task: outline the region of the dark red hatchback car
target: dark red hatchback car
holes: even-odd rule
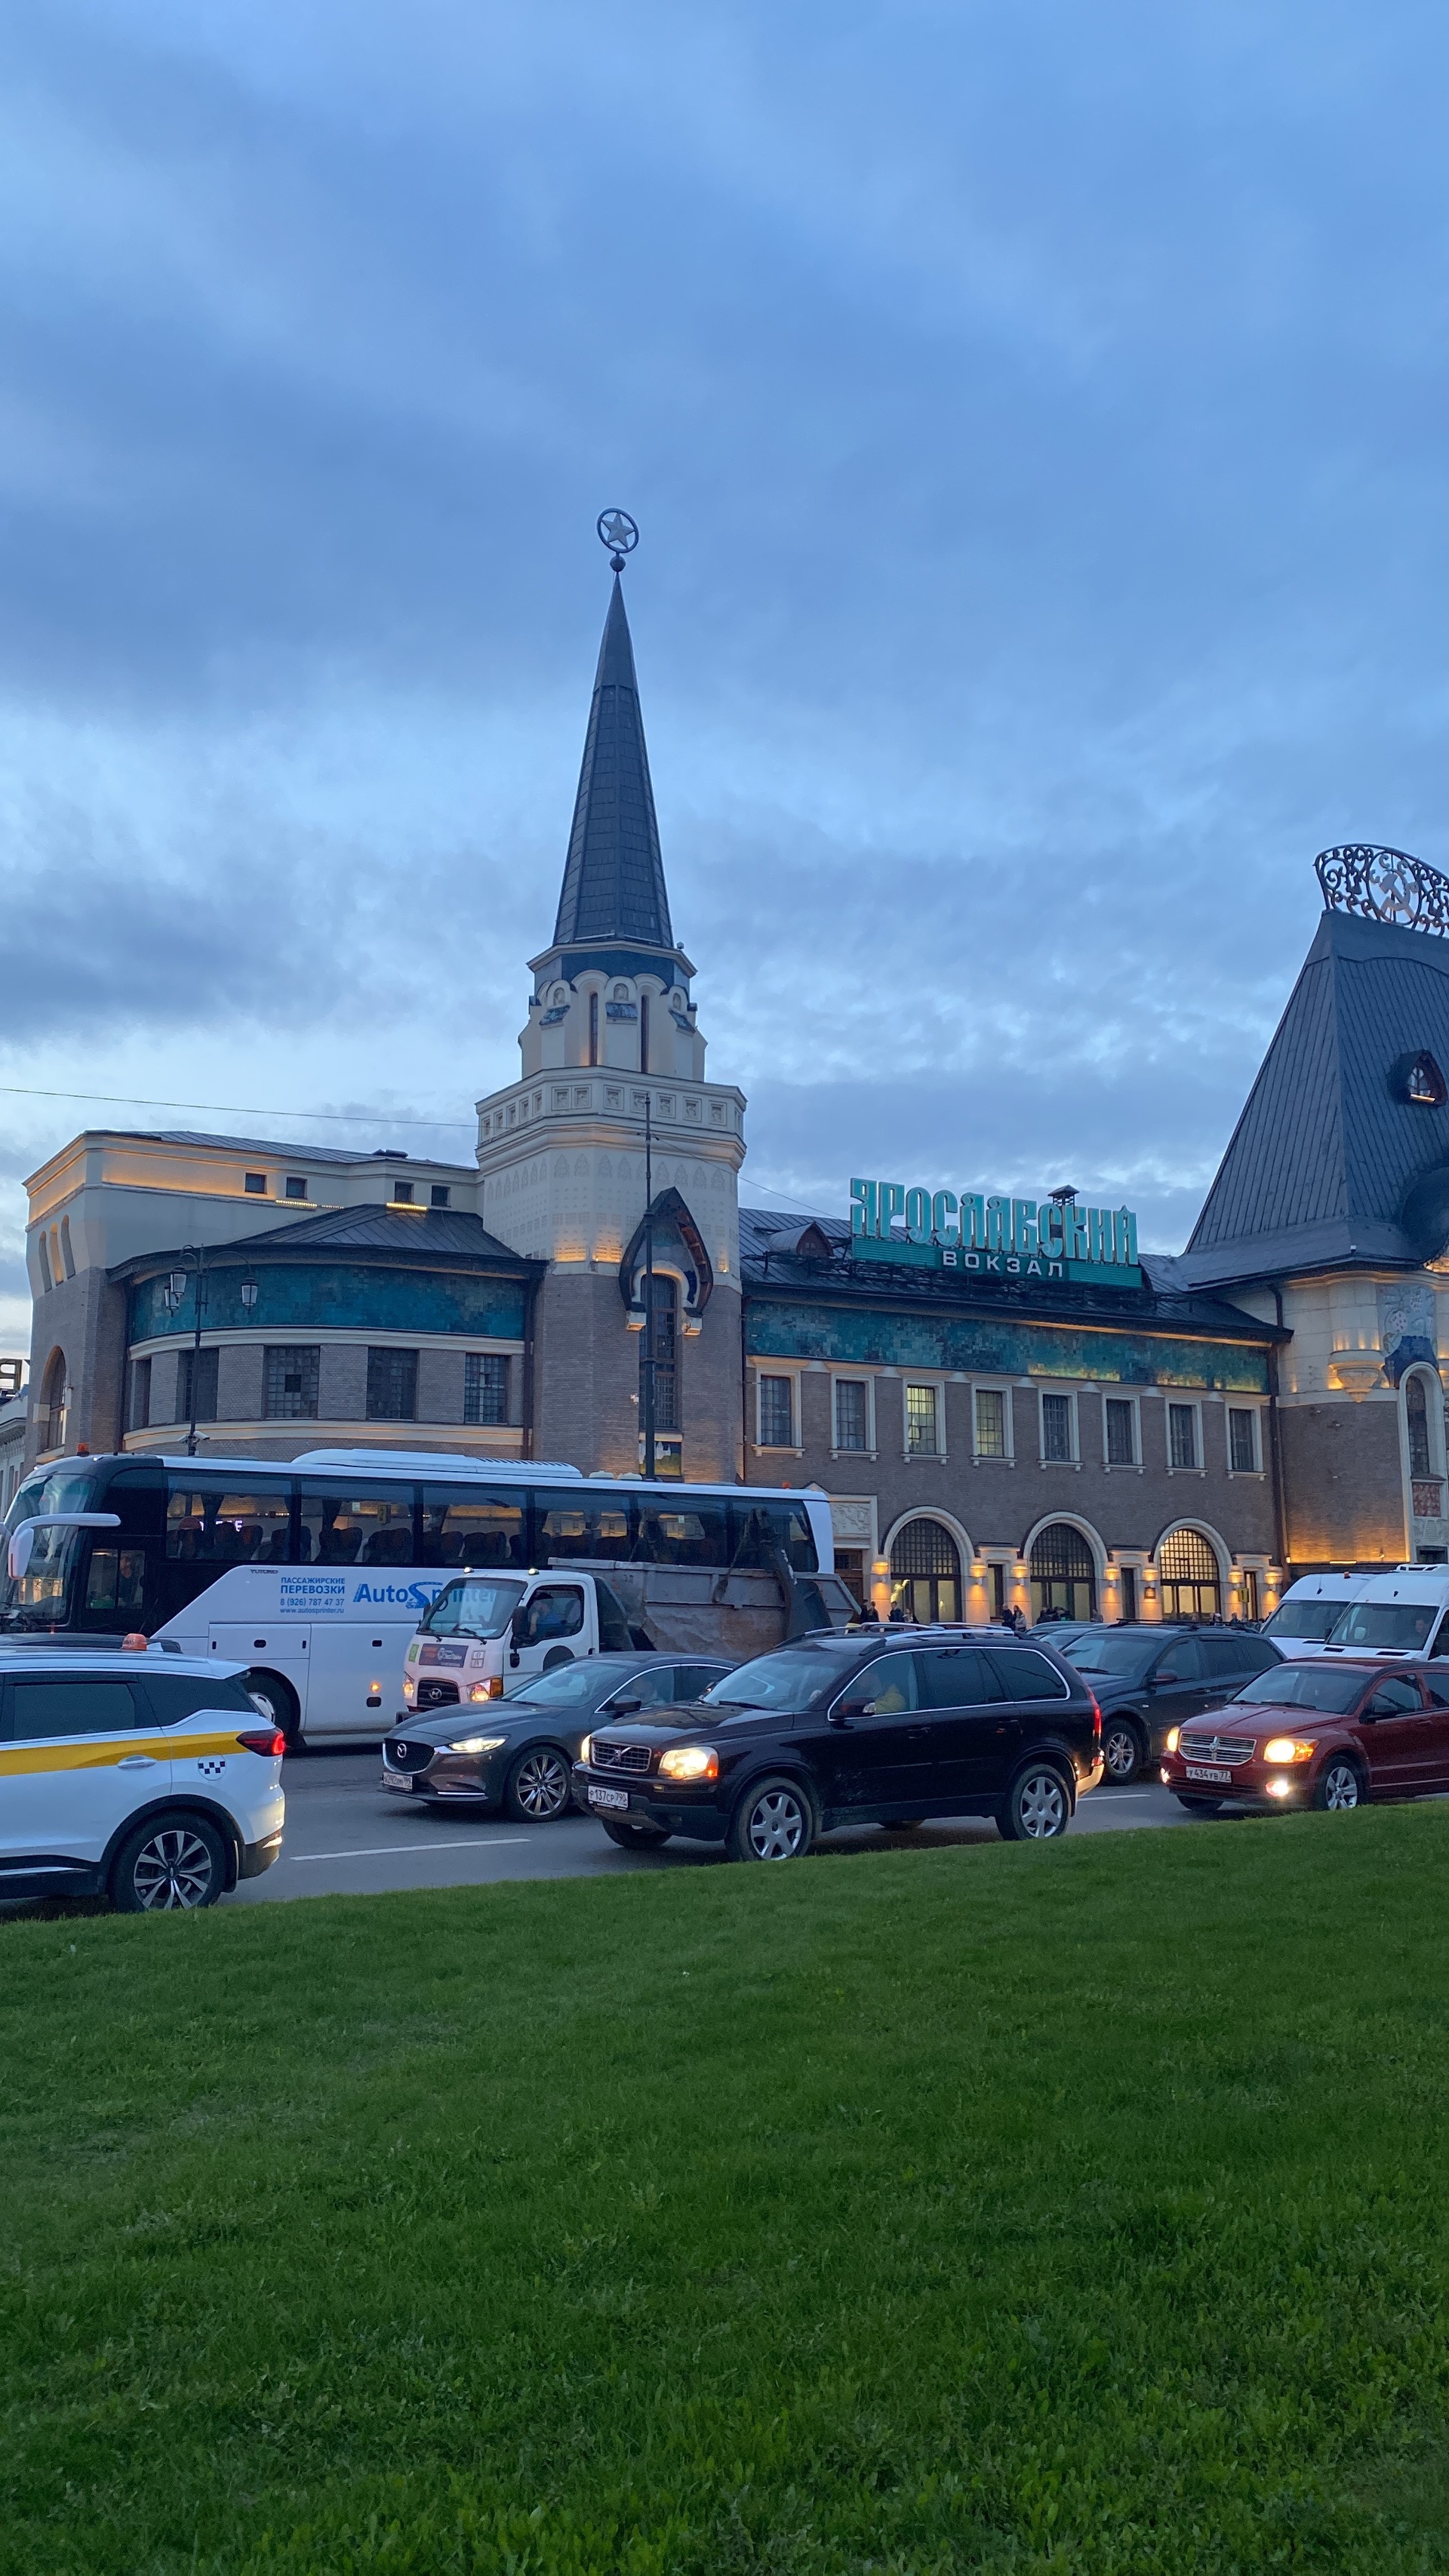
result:
[[[1370,1800],[1397,1799],[1449,1790],[1449,1665],[1411,1666],[1364,1655],[1353,1659],[1287,1661],[1258,1676],[1231,1700],[1171,1731],[1160,1778],[1189,1812],[1212,1813],[1226,1805],[1266,1811],[1298,1807],[1346,1810]]]

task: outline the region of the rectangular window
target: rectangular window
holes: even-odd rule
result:
[[[1043,1394],[1041,1398],[1042,1424],[1042,1458],[1047,1463],[1070,1463],[1073,1457],[1072,1424],[1072,1402],[1070,1396],[1058,1394]]]
[[[430,1190],[430,1203],[433,1208],[448,1208],[450,1201],[450,1185],[432,1184]]]
[[[1007,1454],[1006,1431],[1006,1396],[1004,1390],[977,1388],[974,1399],[975,1453],[978,1458],[1004,1459]]]
[[[909,1384],[906,1389],[907,1448],[909,1455],[939,1455],[938,1416],[938,1391],[934,1386]]]
[[[305,1200],[308,1196],[308,1184],[304,1176],[288,1175],[285,1180],[284,1187],[285,1197],[290,1200]]]
[[[412,1203],[415,1185],[409,1180],[399,1180],[394,1186],[390,1194],[395,1202]]]
[[[149,1427],[151,1396],[152,1362],[150,1357],[134,1360],[131,1369],[129,1428],[134,1432]]]
[[[1168,1405],[1169,1463],[1175,1469],[1195,1469],[1199,1466],[1196,1407],[1190,1404],[1170,1404]]]
[[[299,1559],[303,1564],[326,1565],[408,1566],[416,1561],[413,1527],[413,1490],[409,1484],[352,1492],[309,1480],[303,1482],[300,1505]]]
[[[286,1563],[289,1554],[290,1490],[283,1479],[261,1492],[230,1491],[217,1484],[188,1490],[179,1485],[172,1488],[167,1502],[166,1553],[168,1559],[185,1563],[223,1564],[249,1562]]]
[[[789,1448],[794,1446],[793,1379],[787,1376],[766,1375],[759,1378],[759,1443],[762,1447]]]
[[[386,1421],[409,1421],[416,1418],[416,1388],[418,1355],[415,1349],[369,1348],[367,1356],[367,1419]]]
[[[866,1382],[858,1380],[837,1380],[835,1384],[835,1447],[841,1451],[865,1452],[868,1447],[868,1415]]]
[[[465,1356],[464,1421],[468,1425],[499,1426],[507,1423],[508,1361],[505,1355],[470,1353]]]
[[[1137,1463],[1135,1409],[1130,1399],[1109,1399],[1105,1399],[1106,1463],[1110,1466],[1132,1466]]]
[[[197,1354],[194,1349],[183,1351],[177,1377],[176,1420],[180,1422],[214,1422],[217,1418],[219,1349],[212,1347]]]
[[[1229,1455],[1231,1471],[1235,1473],[1255,1473],[1258,1465],[1256,1408],[1230,1408],[1228,1412]]]
[[[430,1566],[527,1568],[532,1561],[527,1494],[521,1491],[489,1485],[481,1494],[476,1487],[424,1486],[422,1563]],[[622,1548],[608,1553],[627,1553]]]
[[[244,1189],[247,1195],[265,1195],[267,1191],[267,1181],[265,1173],[255,1172],[247,1172],[244,1176]]]
[[[285,1421],[317,1418],[320,1350],[314,1346],[267,1346],[265,1352],[264,1419]]]

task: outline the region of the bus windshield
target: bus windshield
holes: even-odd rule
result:
[[[4,1558],[0,1554],[0,1632],[60,1631],[73,1623],[72,1581],[87,1533],[73,1528],[49,1528],[37,1531],[28,1568],[19,1582],[11,1581]],[[95,1472],[68,1462],[61,1468],[28,1478],[15,1495],[5,1517],[0,1543],[25,1521],[54,1513],[84,1511],[96,1507]]]
[[[440,1636],[467,1635],[481,1640],[498,1636],[507,1627],[525,1588],[522,1581],[475,1576],[455,1580],[445,1585],[419,1621],[420,1632]]]
[[[4,1529],[7,1536],[23,1521],[45,1514],[80,1511],[94,1508],[95,1471],[68,1462],[63,1468],[27,1478],[14,1496],[5,1517]]]

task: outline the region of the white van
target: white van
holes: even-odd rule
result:
[[[1412,1564],[1368,1578],[1358,1598],[1342,1610],[1322,1650],[1324,1659],[1368,1652],[1419,1661],[1426,1661],[1441,1646],[1449,1652],[1449,1568]]]
[[[1318,1656],[1344,1609],[1358,1600],[1376,1577],[1360,1572],[1330,1572],[1302,1577],[1290,1586],[1262,1630],[1276,1644],[1285,1658],[1292,1660]]]

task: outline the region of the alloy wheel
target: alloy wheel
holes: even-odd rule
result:
[[[1360,1802],[1360,1790],[1358,1776],[1352,1764],[1346,1761],[1338,1761],[1329,1766],[1323,1785],[1323,1805],[1330,1810],[1355,1809]]]
[[[570,1800],[571,1784],[568,1769],[559,1755],[546,1749],[523,1757],[514,1773],[512,1787],[514,1802],[522,1815],[536,1821],[552,1821],[562,1814]]]
[[[1067,1821],[1067,1799],[1061,1780],[1055,1771],[1045,1768],[1030,1773],[1021,1781],[1017,1794],[1017,1810],[1023,1836],[1034,1839],[1052,1838],[1064,1832]]]
[[[186,1827],[159,1830],[138,1850],[130,1875],[140,1910],[189,1910],[206,1904],[213,1886],[214,1857],[206,1842]]]
[[[1104,1766],[1109,1779],[1118,1784],[1127,1783],[1135,1774],[1139,1761],[1139,1746],[1135,1733],[1130,1726],[1119,1723],[1108,1728],[1103,1747]]]
[[[753,1855],[759,1860],[774,1860],[796,1856],[806,1837],[807,1821],[801,1802],[792,1792],[781,1789],[764,1793],[751,1810],[747,1826],[747,1838]]]

